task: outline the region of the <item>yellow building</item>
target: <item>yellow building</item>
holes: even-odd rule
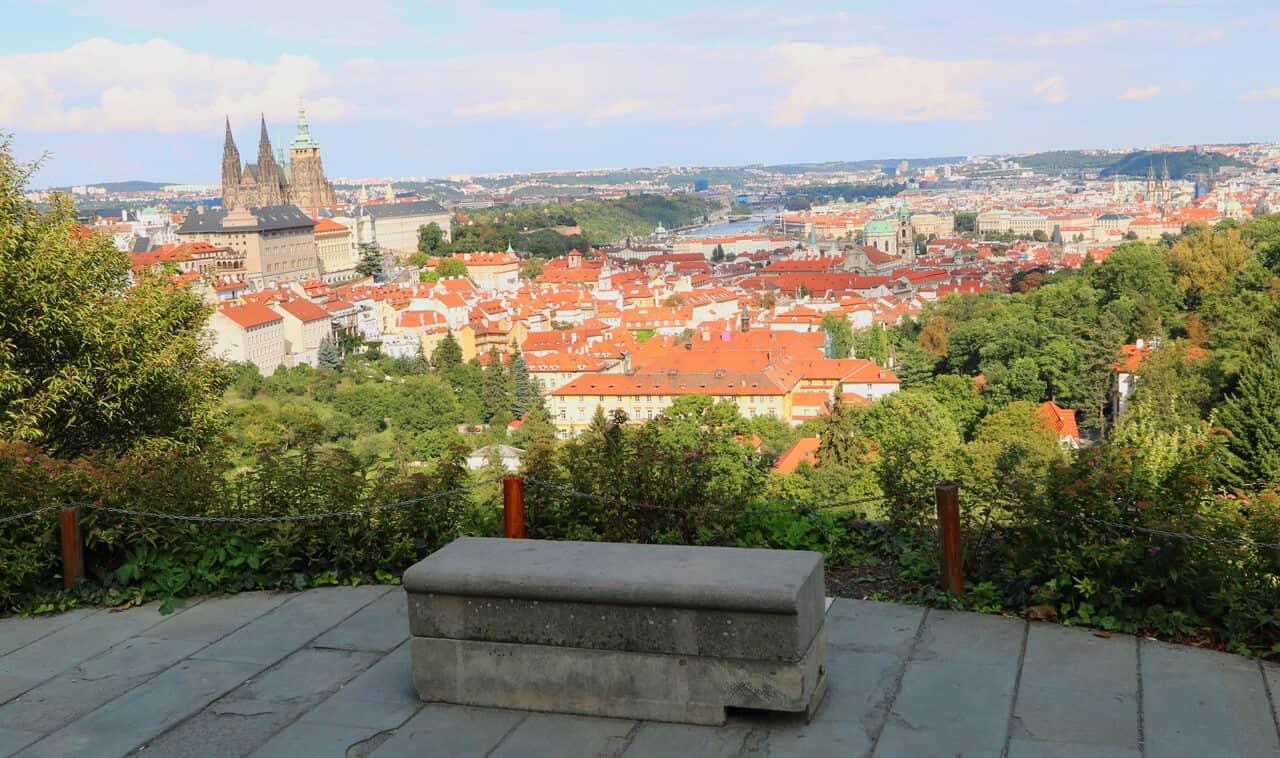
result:
[[[317,278],[319,272],[316,241],[313,230],[317,223],[292,204],[226,211],[222,209],[201,210],[188,214],[177,234],[185,241],[203,241],[215,246],[229,247],[244,256],[244,276],[247,281],[260,286]]]
[[[694,371],[638,372],[630,374],[584,374],[552,393],[549,398],[550,417],[562,437],[575,436],[588,428],[598,407],[607,415],[622,409],[632,421],[645,421],[656,417],[669,408],[677,397],[696,394],[708,395],[718,401],[727,400],[736,403],[741,415],[746,418],[768,415],[788,423],[791,418],[791,395],[795,381],[771,367],[750,371]]]

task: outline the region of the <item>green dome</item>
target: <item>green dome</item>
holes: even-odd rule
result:
[[[876,219],[866,223],[864,227],[864,234],[895,234],[896,230],[895,226],[891,221],[884,219]]]

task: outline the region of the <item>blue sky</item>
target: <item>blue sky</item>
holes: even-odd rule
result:
[[[169,0],[37,0],[6,9],[0,33],[0,131],[13,132],[20,158],[51,154],[35,185],[142,178],[178,182],[217,182],[225,113],[230,116],[242,156],[256,154],[258,113],[265,111],[273,138],[292,139],[297,102],[304,99],[330,176],[419,176],[596,167],[739,164],[1012,152],[1060,148],[1276,140],[1280,131],[1280,6],[1264,2],[1173,0],[956,3],[937,0],[753,3],[651,2],[452,2],[228,0],[187,5]]]

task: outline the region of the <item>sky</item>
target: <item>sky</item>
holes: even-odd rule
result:
[[[496,1],[455,2],[222,0],[197,3],[169,0],[1,0],[5,22],[0,28],[0,132],[11,133],[20,160],[46,156],[34,187],[132,179],[205,184],[219,181],[225,117],[230,119],[242,158],[256,156],[259,114],[265,114],[273,141],[293,139],[298,103],[304,101],[330,177],[433,176],[587,168],[680,165],[700,166],[1025,152],[1048,149],[1278,140],[1280,128],[1280,4],[1258,0],[1075,0],[957,3],[952,0],[847,0],[843,2],[713,3],[696,0],[569,0],[551,5]]]

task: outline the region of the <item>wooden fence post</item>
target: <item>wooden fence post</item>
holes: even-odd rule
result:
[[[515,476],[505,476],[503,480],[504,534],[505,538],[526,538],[525,523],[524,483],[522,478]]]
[[[958,484],[954,482],[938,482],[935,488],[935,492],[941,552],[941,568],[942,588],[957,595],[964,595],[963,558],[961,542],[958,495]]]
[[[65,588],[71,589],[77,581],[84,578],[84,567],[83,544],[79,520],[81,509],[80,505],[69,505],[63,504],[60,509],[60,520],[62,555],[64,582]]]

